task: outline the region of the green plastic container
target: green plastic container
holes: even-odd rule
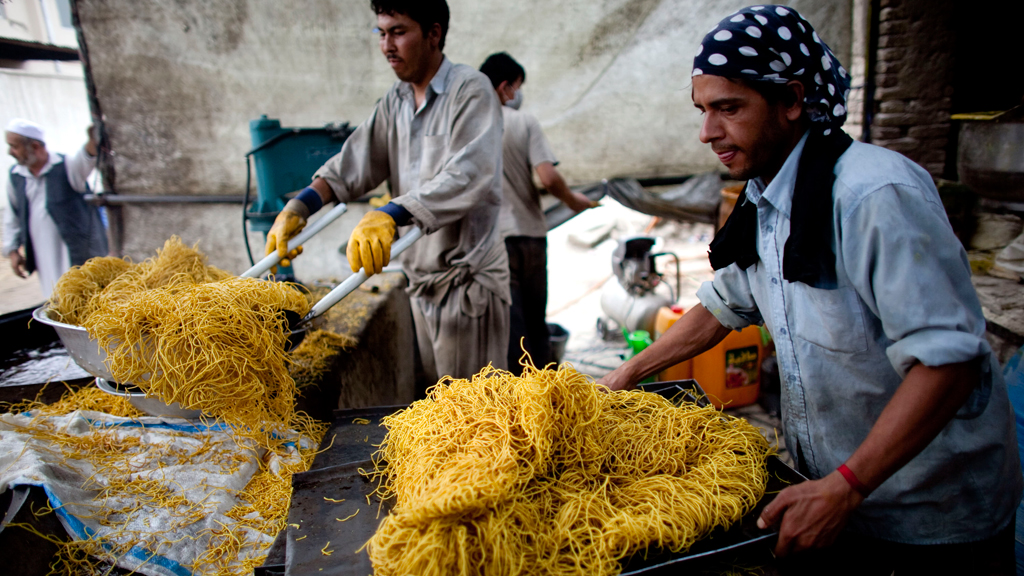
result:
[[[262,115],[259,119],[250,121],[250,135],[253,148],[246,155],[254,160],[256,180],[256,197],[247,209],[246,218],[252,231],[267,233],[271,227],[275,218],[287,202],[287,196],[304,188],[310,184],[313,174],[328,160],[340,151],[345,140],[351,131],[347,123],[339,126],[331,125],[321,128],[283,128],[278,120]],[[278,275],[292,275],[291,267],[278,266]]]
[[[644,330],[640,330],[629,332],[625,329],[622,330],[629,348],[623,358],[627,361],[645,349],[653,343],[650,333]],[[652,376],[641,381],[640,384],[648,383],[656,382],[656,376]]]

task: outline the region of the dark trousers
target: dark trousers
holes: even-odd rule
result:
[[[550,350],[549,334],[546,322],[547,288],[546,249],[546,238],[541,238],[517,236],[506,238],[505,243],[508,254],[510,273],[510,285],[512,298],[508,365],[511,372],[519,376],[523,370],[520,363],[525,348],[535,366],[542,367],[552,360]]]
[[[1007,527],[989,539],[977,542],[956,544],[918,545],[897,543],[845,533],[831,547],[797,554],[780,564],[779,573],[784,576],[817,574],[871,576],[934,576],[945,575],[968,576],[1011,576],[1015,573],[1014,540],[1015,521],[1011,521]]]

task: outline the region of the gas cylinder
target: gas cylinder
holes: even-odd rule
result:
[[[613,278],[608,281],[602,290],[601,303],[602,310],[620,326],[631,332],[639,330],[644,330],[650,333],[654,333],[655,321],[659,309],[671,303],[667,297],[651,291],[640,294],[633,294],[627,291],[618,281]]]

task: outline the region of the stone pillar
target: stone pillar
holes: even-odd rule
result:
[[[953,0],[879,0],[877,49],[875,69],[874,114],[870,135],[873,143],[902,153],[919,164],[935,177],[943,176],[950,136],[954,61]]]
[[[851,47],[848,68],[851,79],[851,87],[849,96],[847,100],[847,119],[843,129],[856,140],[864,140],[865,124],[865,90],[868,56],[868,29],[870,25],[870,0],[853,0],[851,4],[851,26],[852,32]]]

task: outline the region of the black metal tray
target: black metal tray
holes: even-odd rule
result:
[[[390,506],[372,495],[376,485],[359,471],[372,471],[372,464],[369,460],[324,468],[294,475],[292,483],[293,491],[286,532],[287,538],[285,568],[285,576],[311,575],[336,576],[348,575],[365,576],[373,572],[367,552],[362,547],[374,534],[380,522],[388,513]]]
[[[358,471],[373,470],[369,457],[383,440],[386,430],[380,424],[381,419],[406,406],[391,406],[335,411],[334,421],[324,440],[331,447],[318,455],[310,471],[293,475],[293,492],[286,534],[287,549],[284,565],[265,566],[263,574],[308,574],[364,576],[373,572],[366,551],[360,549],[373,534],[391,507],[371,495],[376,485]],[[768,458],[769,479],[765,495],[754,509],[728,530],[718,529],[684,553],[676,554],[653,551],[647,554],[638,554],[623,564],[623,575],[654,574],[679,570],[681,564],[698,559],[702,560],[774,540],[778,534],[773,530],[759,530],[756,521],[764,507],[786,486],[804,481],[803,477],[776,457]],[[708,405],[704,393],[694,379],[641,385],[641,390],[661,395],[676,402],[682,400]],[[355,418],[366,418],[371,424],[354,424]],[[345,522],[338,521],[358,512]]]
[[[773,541],[777,536],[777,531],[770,529],[757,529],[756,522],[762,511],[775,497],[779,491],[788,486],[806,480],[801,475],[774,456],[769,456],[767,463],[769,478],[765,494],[754,508],[728,530],[718,528],[709,536],[697,542],[686,552],[677,554],[653,552],[648,555],[637,554],[624,563],[622,575],[651,574],[667,573],[679,569],[679,565],[690,561],[707,559],[720,554],[739,551],[744,548]]]
[[[677,554],[655,552],[647,555],[637,554],[624,564],[622,575],[651,574],[674,571],[683,563],[696,560],[703,560],[723,553],[734,552],[759,543],[767,543],[777,538],[777,531],[773,529],[758,529],[756,522],[764,508],[786,487],[807,480],[801,474],[787,465],[774,455],[767,458],[768,478],[765,494],[755,507],[729,529],[718,528],[709,536],[697,542],[686,552]],[[703,390],[694,379],[674,381],[658,382],[638,385],[639,390],[656,393],[675,402],[682,401],[694,402],[702,407],[710,404]]]
[[[321,451],[315,458],[310,470],[336,466],[351,462],[367,460],[382,442],[386,434],[386,430],[381,424],[384,417],[406,407],[405,405],[335,410],[332,424],[325,435],[321,445]],[[369,420],[369,423],[361,424],[356,423],[357,419]]]

